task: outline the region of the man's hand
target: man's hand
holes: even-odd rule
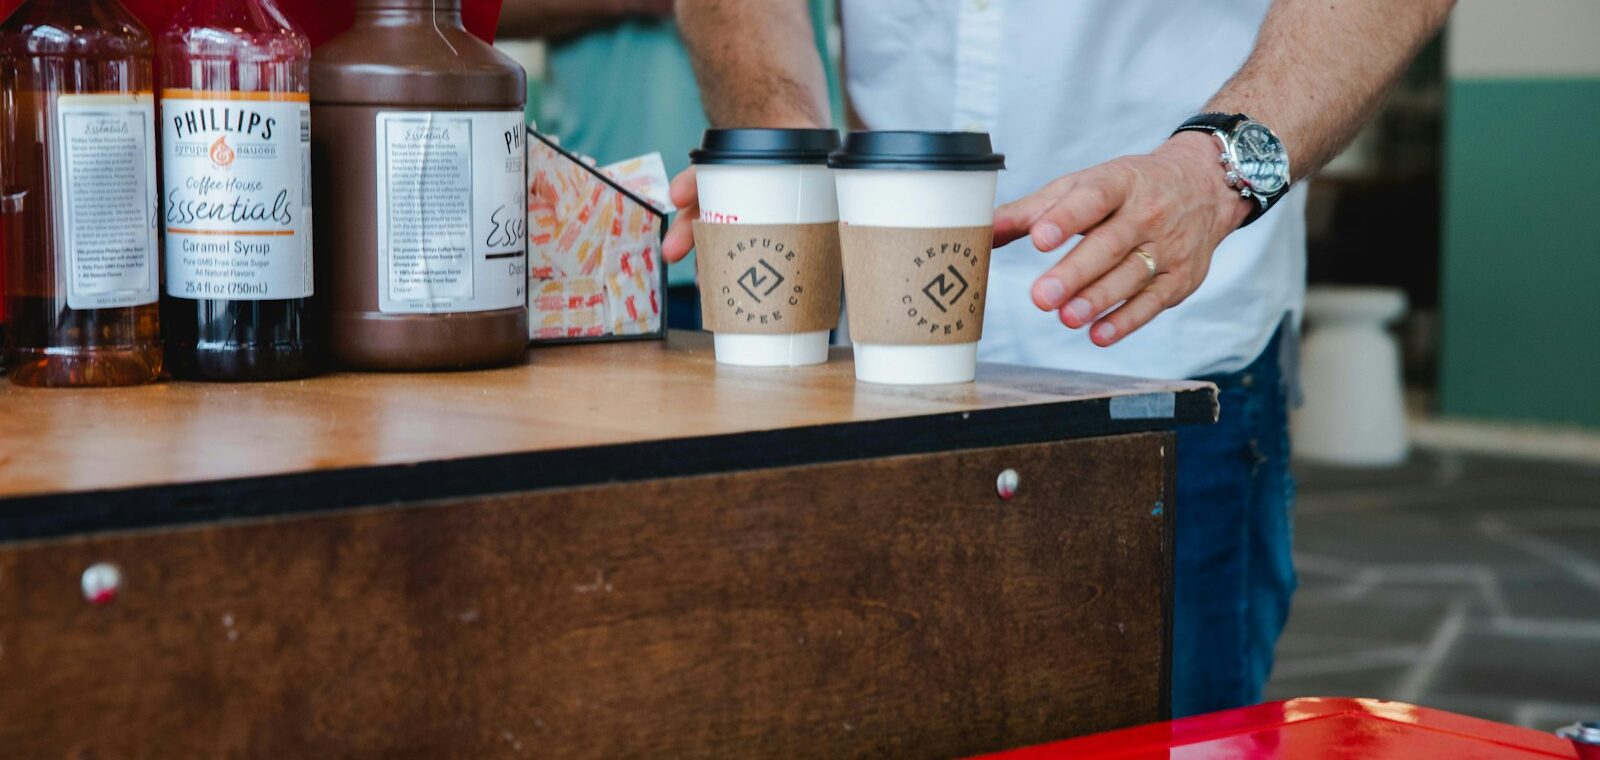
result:
[[[673,203],[678,208],[677,214],[664,239],[662,246],[663,256],[667,262],[674,263],[684,259],[694,247],[693,229],[692,224],[699,216],[697,188],[695,169],[692,165],[676,176],[670,185],[670,196]]]
[[[1059,179],[1034,194],[999,209],[994,224],[997,245],[1031,234],[1040,251],[1053,250],[1078,233],[1086,238],[1032,287],[1032,299],[1041,309],[1058,310],[1062,322],[1073,329],[1092,323],[1091,340],[1102,347],[1116,342],[1191,295],[1205,278],[1215,246],[1243,220],[1252,202],[1227,189],[1218,159],[1220,147],[1214,138],[1194,131],[1175,135],[1150,155],[1120,158]],[[1245,113],[1272,127],[1288,148],[1297,181],[1329,161],[1377,108],[1388,85],[1443,22],[1455,0],[1321,2],[1317,0],[1274,0],[1250,57],[1230,81],[1203,107],[1204,112]],[[1143,250],[1156,264],[1154,276],[1134,250]]]
[[[1252,202],[1226,186],[1218,141],[1210,135],[1187,131],[1174,136],[1150,155],[1122,157],[1060,178],[1032,194],[998,209],[995,218],[996,247],[1030,234],[1035,247],[1042,252],[1054,251],[1076,234],[1085,237],[1032,286],[1032,300],[1040,309],[1058,311],[1062,323],[1074,329],[1093,323],[1089,336],[1096,345],[1110,346],[1193,294],[1205,278],[1215,247],[1245,219]],[[1154,275],[1142,256],[1134,255],[1136,250],[1145,252],[1155,264]]]

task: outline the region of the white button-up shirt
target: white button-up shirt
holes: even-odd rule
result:
[[[856,114],[867,128],[989,131],[1009,168],[1001,173],[997,201],[1003,203],[1025,196],[1058,177],[1122,155],[1148,152],[1161,144],[1181,122],[1197,113],[1247,58],[1271,0],[843,0],[846,85]],[[989,361],[1166,378],[1192,377],[1241,369],[1261,353],[1286,314],[1297,320],[1303,299],[1305,267],[1304,190],[1298,187],[1260,220],[1228,237],[1216,251],[1205,283],[1190,298],[1109,349],[1092,345],[1085,330],[1070,330],[1031,303],[1031,283],[1060,258],[1060,253],[1039,253],[1027,238],[994,252],[980,358]]]

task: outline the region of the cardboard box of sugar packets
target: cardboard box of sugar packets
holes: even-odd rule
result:
[[[600,168],[561,147],[555,139],[530,128],[528,178],[529,319],[531,343],[662,338],[666,323],[666,267],[660,253],[670,207],[664,166],[656,153]]]

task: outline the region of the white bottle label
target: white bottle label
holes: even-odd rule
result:
[[[380,112],[376,118],[379,311],[387,313],[471,312],[514,308],[526,304],[526,157],[524,120],[521,111],[467,112],[411,112]]]
[[[185,299],[274,300],[304,298],[313,295],[309,181],[309,96],[302,93],[164,91],[162,101],[166,293]]]
[[[154,139],[155,117],[153,93],[59,95],[56,104],[56,169],[57,239],[64,254],[68,306],[73,309],[122,308],[154,303],[159,295],[158,239],[157,234],[158,211]]]

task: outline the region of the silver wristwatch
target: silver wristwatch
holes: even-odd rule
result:
[[[1288,152],[1279,138],[1269,127],[1243,114],[1204,113],[1187,120],[1174,132],[1201,131],[1216,135],[1222,147],[1218,162],[1225,168],[1224,181],[1242,196],[1257,202],[1240,227],[1250,224],[1266,212],[1288,191],[1290,184],[1290,169]]]

